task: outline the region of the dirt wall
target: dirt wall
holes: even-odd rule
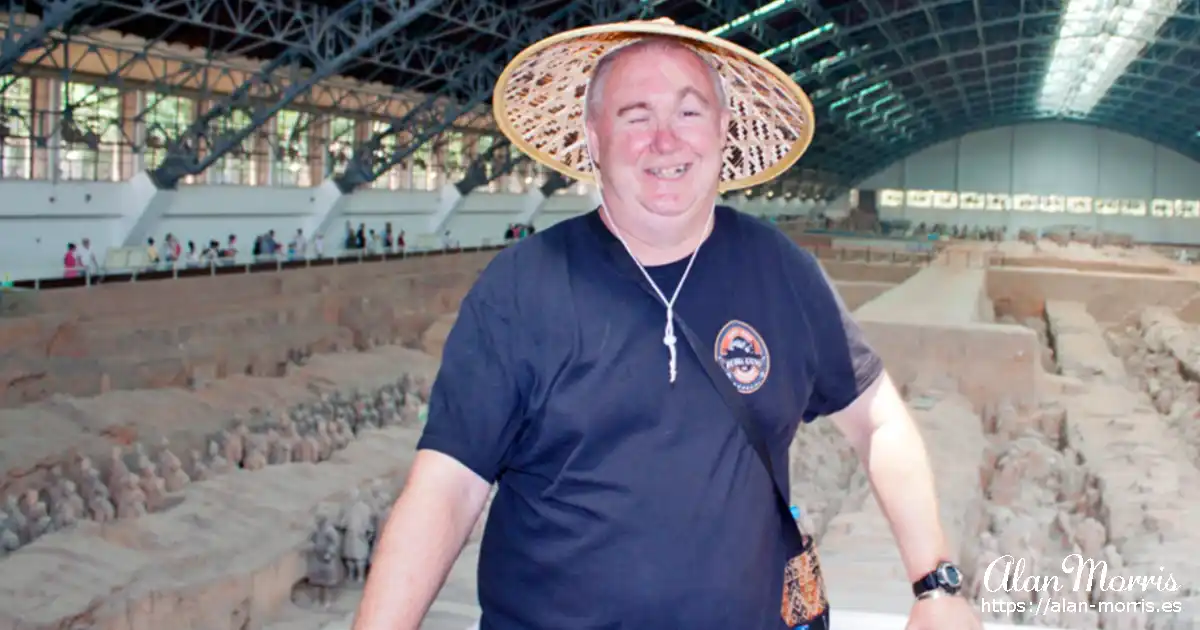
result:
[[[57,393],[88,397],[112,390],[183,386],[239,374],[278,376],[288,361],[313,354],[367,348],[387,342],[416,347],[423,332],[440,317],[456,312],[462,298],[494,252],[412,258],[398,261],[139,283],[129,283],[22,294],[20,308],[27,315],[0,319],[0,406],[14,406],[44,399]]]
[[[60,394],[87,397],[114,390],[189,386],[235,375],[278,376],[289,361],[313,354],[368,348],[386,342],[421,348],[429,344],[421,338],[438,319],[456,312],[461,299],[495,252],[479,252],[453,255],[416,257],[395,261],[116,284],[6,295],[8,317],[0,317],[0,407],[18,406]],[[852,282],[841,287],[850,303],[860,304],[916,273],[918,267],[829,260],[822,262],[832,279]]]
[[[1142,275],[1098,273],[1036,269],[991,268],[987,275],[987,294],[996,306],[997,312],[1021,318],[1042,315],[1047,300],[1058,300],[1084,303],[1093,317],[1102,322],[1122,321],[1146,306],[1165,306],[1178,310],[1194,298],[1200,289],[1196,282],[1185,278]]]
[[[995,404],[1005,401],[1020,405],[1036,402],[1040,373],[1040,346],[1035,332],[1023,327],[992,324],[924,325],[897,322],[863,321],[861,325],[868,340],[883,360],[894,380],[899,384],[959,392],[976,405]]]

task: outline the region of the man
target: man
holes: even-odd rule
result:
[[[298,228],[289,246],[289,258],[296,259],[303,259],[307,258],[307,250],[308,242],[304,235],[302,228]]]
[[[76,257],[79,262],[79,266],[85,269],[86,273],[95,275],[99,273],[100,268],[97,257],[91,247],[91,243],[89,238],[85,237],[81,239],[81,246],[76,252]]]
[[[430,401],[428,423],[406,486],[384,529],[355,626],[357,630],[416,630],[478,517],[493,483],[499,483],[481,548],[479,575],[482,630],[556,630],[629,629],[780,630],[785,566],[791,556],[772,477],[786,485],[786,467],[768,471],[718,386],[733,387],[769,444],[770,460],[782,463],[800,422],[828,415],[857,449],[897,537],[905,565],[921,597],[912,608],[910,630],[971,630],[979,621],[945,576],[952,572],[922,440],[894,387],[814,260],[771,226],[716,205],[718,191],[765,181],[792,164],[811,139],[811,105],[785,74],[749,52],[682,27],[645,22],[582,29],[535,45],[511,63],[496,87],[496,120],[514,142],[538,161],[582,179],[595,175],[605,203],[600,210],[557,225],[498,254],[462,303]],[[710,379],[704,361],[719,365],[727,382]],[[584,92],[586,104],[552,102]],[[531,143],[539,129],[561,134]],[[688,332],[709,350],[694,351]]]

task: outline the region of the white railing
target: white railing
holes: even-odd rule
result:
[[[75,277],[85,277],[85,284],[99,283],[106,276],[135,274],[144,275],[162,272],[190,272],[197,269],[211,269],[214,273],[233,268],[251,268],[255,271],[262,271],[261,264],[276,262],[282,268],[292,268],[294,263],[343,264],[381,258],[396,259],[411,255],[444,252],[470,251],[493,248],[496,244],[493,239],[485,238],[474,244],[461,247],[457,242],[445,248],[441,240],[423,239],[404,248],[349,250],[339,244],[319,256],[312,254],[304,256],[282,254],[254,256],[247,251],[239,251],[237,257],[193,262],[182,260],[170,262],[151,263],[144,247],[110,248],[105,255],[100,269],[75,269]],[[6,268],[0,269],[0,287],[35,282],[68,278],[66,270],[60,265],[46,265]]]
[[[71,277],[62,269],[44,270],[14,277],[7,274],[0,276],[0,290],[36,290],[74,286],[92,286],[115,282],[153,281],[212,275],[271,272],[299,268],[369,263],[403,259],[416,256],[441,255],[497,249],[490,239],[483,239],[480,244],[470,247],[408,247],[402,250],[394,248],[390,251],[346,250],[342,248],[331,254],[303,257],[283,255],[254,256],[240,253],[237,257],[190,263],[183,261],[153,264],[148,263],[138,264],[139,258],[130,259],[114,258],[116,262],[124,262],[125,266],[106,266],[100,270],[78,269]]]

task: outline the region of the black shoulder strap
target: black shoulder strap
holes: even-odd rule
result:
[[[792,515],[789,499],[782,483],[778,480],[769,449],[747,404],[714,358],[706,356],[704,346],[686,323],[676,313],[675,323],[703,367],[708,377],[721,395],[730,411],[740,425],[741,431],[765,468],[773,486],[776,503],[782,519],[785,532],[790,544],[796,545],[797,550],[805,546],[798,525]]]
[[[710,380],[722,397],[725,403],[741,428],[741,432],[762,463],[772,484],[777,505],[789,546],[793,547],[797,552],[805,548],[807,544],[792,514],[787,492],[776,476],[770,452],[749,407],[714,357],[708,355],[698,337],[676,312],[674,317],[677,330],[681,332]],[[609,241],[607,249],[611,262],[655,301],[661,304],[661,300],[646,282],[636,263],[620,243],[602,223],[597,214],[592,218],[598,232]]]

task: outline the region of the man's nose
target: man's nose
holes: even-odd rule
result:
[[[681,144],[678,137],[670,125],[661,125],[656,131],[653,140],[652,146],[655,152],[666,154],[671,153],[677,150]]]

